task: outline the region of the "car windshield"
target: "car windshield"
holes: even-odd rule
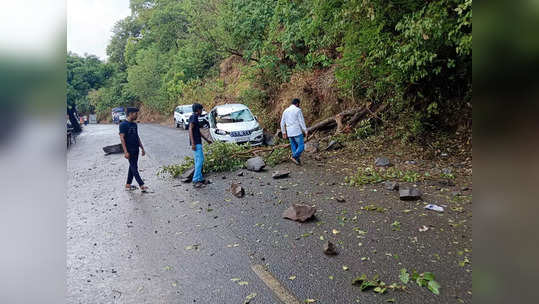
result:
[[[176,109],[177,113],[182,112],[185,114],[192,113],[192,106],[190,105],[186,106],[181,106]]]
[[[219,123],[230,123],[245,122],[254,120],[254,118],[251,113],[248,109],[243,109],[241,110],[229,113],[222,115],[217,115],[216,118],[216,122]]]

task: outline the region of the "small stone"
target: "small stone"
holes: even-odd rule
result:
[[[230,192],[235,196],[239,198],[243,197],[245,194],[245,190],[239,184],[233,183],[232,183],[230,187]]]
[[[317,142],[307,142],[305,145],[304,151],[307,153],[315,153],[319,152],[319,143]]]
[[[290,173],[290,171],[275,171],[274,173],[273,171],[272,178],[275,179],[276,179],[288,177],[288,176]]]
[[[389,160],[388,158],[384,157],[377,157],[375,161],[375,166],[380,167],[386,167],[393,166],[393,165]]]
[[[241,171],[236,175],[241,177],[244,176],[244,172],[242,171]]]
[[[443,168],[441,171],[442,173],[448,175],[452,173],[452,172],[451,168]]]
[[[346,201],[344,197],[338,197],[334,199],[338,202],[342,202],[341,203]]]
[[[226,176],[222,176],[222,179],[226,179]]]
[[[391,181],[387,181],[385,182],[384,183],[384,188],[391,191],[398,190],[399,188],[399,184],[397,182]]]
[[[421,196],[421,192],[416,188],[412,188],[408,189],[400,189],[399,191],[399,195],[401,200],[416,200],[420,198]]]
[[[324,254],[329,255],[336,255],[338,254],[335,248],[334,244],[328,241],[327,241],[324,246]]]
[[[416,161],[410,160],[411,161],[406,161],[405,164],[408,165],[415,165],[418,163]]]

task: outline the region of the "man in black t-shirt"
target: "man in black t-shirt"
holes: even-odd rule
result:
[[[139,185],[142,192],[146,192],[148,188],[145,185],[138,172],[138,166],[139,146],[143,157],[145,155],[145,151],[141,141],[138,135],[137,125],[135,122],[138,116],[138,108],[128,107],[126,112],[127,120],[119,124],[119,133],[125,157],[129,162],[129,170],[125,190],[133,190],[137,188],[131,185],[133,178],[134,177]]]
[[[199,117],[203,110],[203,105],[196,103],[192,105],[193,113],[189,119],[189,136],[190,144],[194,153],[194,167],[195,169],[192,181],[195,188],[201,188],[204,184],[204,180],[202,175],[202,171],[204,159],[201,138],[204,138],[208,143],[212,143],[205,135],[200,132]]]

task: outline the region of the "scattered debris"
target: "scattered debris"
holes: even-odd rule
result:
[[[284,178],[289,176],[290,172],[291,171],[275,171],[274,173],[273,171],[272,178],[275,179]]]
[[[406,284],[411,280],[416,282],[420,287],[427,287],[434,295],[439,295],[440,284],[436,281],[433,273],[429,272],[425,272],[420,274],[414,270],[410,275],[405,268],[402,268],[399,277],[402,282]]]
[[[316,211],[316,208],[307,205],[299,204],[294,204],[291,206],[282,213],[283,218],[287,218],[296,221],[303,222],[313,217]]]
[[[324,246],[324,254],[329,255],[337,255],[337,252],[335,248],[334,244],[328,241],[327,241]]]
[[[257,293],[251,293],[247,296],[246,297],[243,303],[243,304],[247,304],[251,303],[251,300],[254,299],[257,295]]]
[[[428,228],[430,227],[428,227],[424,225],[423,226],[419,228],[419,232],[425,232],[430,229]]]
[[[245,195],[245,191],[243,187],[236,183],[232,183],[229,190],[235,196],[239,198],[243,197]]]
[[[393,165],[388,158],[384,157],[377,157],[375,161],[375,166],[380,167],[388,167],[393,166]]]
[[[408,160],[410,161],[405,161],[405,164],[408,165],[416,165],[417,163],[417,162],[413,160]]]
[[[387,190],[393,191],[395,190],[399,190],[399,184],[397,182],[391,181],[388,181],[384,182],[384,188]]]
[[[420,198],[421,196],[421,192],[416,188],[411,188],[407,189],[400,189],[399,191],[399,195],[401,200],[416,200]]]
[[[247,170],[258,172],[262,170],[265,166],[265,163],[262,157],[257,156],[257,157],[250,158],[247,160],[245,165]]]
[[[191,182],[195,171],[194,167],[187,170],[183,173],[181,177],[181,181],[185,183],[190,182]]]
[[[439,206],[435,204],[429,204],[424,207],[424,208],[430,210],[438,212],[444,212],[444,208],[441,206]]]

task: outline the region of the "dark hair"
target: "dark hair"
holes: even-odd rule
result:
[[[127,107],[126,114],[127,115],[129,115],[131,113],[139,112],[139,109],[135,107]]]
[[[294,98],[291,103],[295,105],[298,105],[300,102],[301,101],[297,98]]]
[[[197,112],[198,110],[202,110],[203,108],[203,106],[202,105],[198,103],[194,103],[192,106],[192,108],[193,112]]]

